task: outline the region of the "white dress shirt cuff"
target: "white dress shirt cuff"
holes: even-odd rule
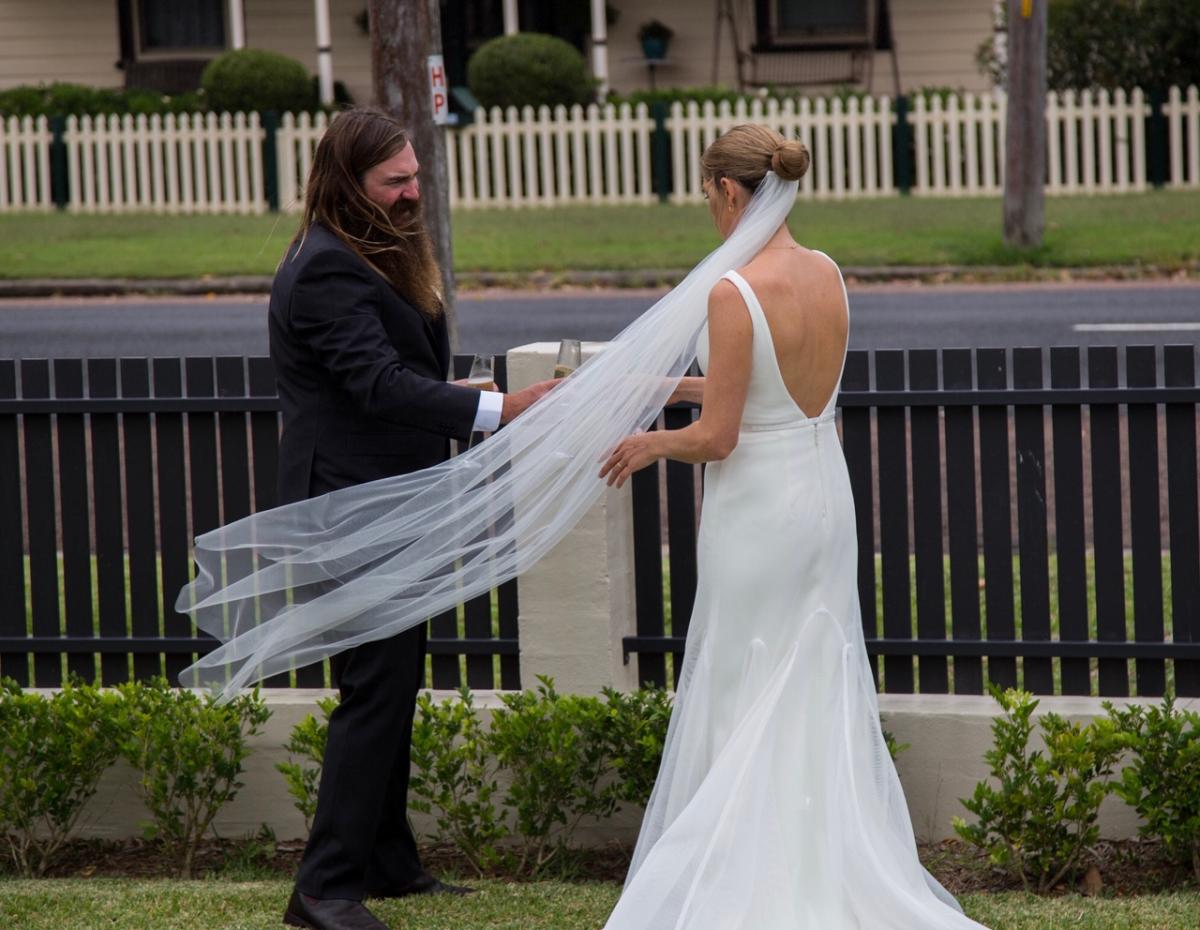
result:
[[[500,423],[504,395],[500,392],[488,391],[481,391],[473,429],[482,432],[492,432],[496,430]]]

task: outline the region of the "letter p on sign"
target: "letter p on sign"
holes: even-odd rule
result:
[[[435,124],[443,125],[449,123],[449,103],[448,88],[444,64],[442,55],[431,55],[428,59],[433,117]]]

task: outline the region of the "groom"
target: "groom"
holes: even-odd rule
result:
[[[490,431],[521,413],[555,383],[546,381],[509,396],[445,382],[450,356],[438,267],[420,211],[419,162],[402,126],[384,112],[356,108],[338,115],[318,145],[308,182],[303,222],[276,273],[269,305],[270,348],[283,414],[278,487],[280,505],[342,488],[435,465],[449,457],[449,437],[467,439],[474,430]],[[367,643],[334,656],[330,665],[342,700],[331,716],[314,821],[283,923],[318,930],[387,930],[362,903],[363,898],[468,891],[443,884],[423,870],[406,812],[412,727],[417,692],[424,682],[426,629],[419,627],[389,639]]]

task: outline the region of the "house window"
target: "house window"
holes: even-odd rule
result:
[[[827,0],[756,0],[756,21],[759,47],[763,49],[834,49],[869,46],[875,38],[877,0],[845,0],[839,3],[832,3]]]
[[[143,51],[158,51],[223,48],[225,44],[225,34],[223,8],[224,0],[139,0],[140,45]]]

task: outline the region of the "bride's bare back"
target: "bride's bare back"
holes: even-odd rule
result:
[[[740,271],[758,298],[770,330],[783,380],[793,400],[807,416],[818,416],[837,388],[848,336],[848,315],[840,274],[831,259],[817,252],[798,246],[791,248],[767,248]]]

